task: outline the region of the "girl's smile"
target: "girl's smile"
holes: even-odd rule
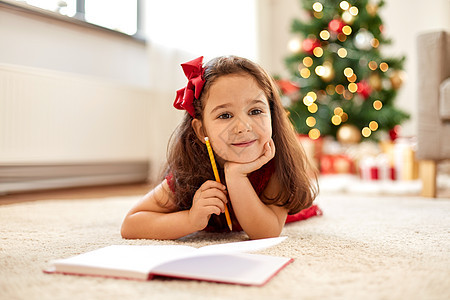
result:
[[[226,75],[218,78],[212,85],[207,95],[204,110],[202,121],[197,120],[193,122],[194,128],[199,127],[195,132],[201,132],[209,137],[213,149],[217,156],[218,164],[223,165],[227,161],[242,163],[247,163],[253,161],[262,155],[264,150],[264,146],[271,138],[272,132],[270,108],[266,97],[263,91],[258,85],[255,79],[249,75],[245,74]]]

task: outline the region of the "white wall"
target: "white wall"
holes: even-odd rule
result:
[[[416,96],[417,76],[418,71],[416,65],[417,57],[415,43],[418,34],[432,30],[443,29],[450,31],[450,0],[435,0],[426,2],[418,0],[405,1],[387,0],[385,5],[379,12],[384,23],[385,34],[392,39],[393,44],[382,48],[383,53],[394,56],[407,55],[407,61],[405,65],[406,79],[396,99],[396,105],[411,114],[411,119],[403,124],[403,134],[409,136],[416,134],[417,120],[417,100]],[[266,25],[265,33],[260,34],[266,39],[266,47],[260,50],[265,52],[260,56],[264,59],[260,62],[273,73],[288,76],[284,67],[283,59],[288,55],[287,44],[292,35],[289,34],[291,21],[295,18],[302,18],[301,4],[299,0],[262,0],[267,10],[272,12],[271,17],[268,21],[272,26]]]
[[[0,62],[10,64],[34,67],[81,74],[100,77],[120,82],[145,87],[149,85],[149,67],[146,46],[142,43],[112,33],[95,30],[41,16],[19,12],[0,5]]]

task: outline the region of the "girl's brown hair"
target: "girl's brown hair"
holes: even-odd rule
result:
[[[270,106],[272,122],[272,138],[275,145],[276,153],[273,159],[275,164],[275,174],[281,188],[279,194],[275,197],[265,201],[265,204],[271,204],[285,207],[292,214],[297,213],[302,209],[310,206],[317,194],[317,179],[314,171],[311,178],[311,167],[301,146],[297,139],[296,134],[283,106],[282,106],[278,90],[271,76],[260,66],[247,59],[234,56],[225,56],[213,59],[206,64],[204,75],[205,82],[200,99],[194,100],[195,118],[202,120],[205,100],[211,87],[219,77],[232,74],[252,76],[256,81],[265,94]],[[214,178],[206,147],[196,135],[191,125],[192,117],[186,112],[184,118],[181,123],[172,135],[168,148],[168,158],[164,176],[171,173],[173,177],[173,185],[175,192],[175,203],[181,210],[190,209],[193,197],[197,189],[206,181]]]

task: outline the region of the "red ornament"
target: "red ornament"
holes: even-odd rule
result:
[[[401,131],[401,126],[399,125],[395,125],[397,126],[393,126],[395,127],[389,130],[389,134],[391,141],[395,141],[400,135]]]
[[[288,95],[294,94],[300,90],[300,87],[296,84],[293,82],[289,80],[277,80],[276,82],[283,94]]]
[[[303,41],[302,46],[304,51],[310,54],[313,54],[313,50],[321,45],[319,40],[316,39],[308,38]]]
[[[328,27],[331,32],[340,33],[342,32],[342,28],[346,25],[345,24],[342,20],[338,19],[334,19],[329,22]]]
[[[372,91],[370,86],[368,82],[364,80],[361,80],[361,81],[357,83],[357,93],[363,97],[365,99],[367,99],[370,95]]]

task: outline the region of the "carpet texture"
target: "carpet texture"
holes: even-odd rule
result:
[[[338,195],[321,195],[317,202],[323,211],[324,215],[293,224],[286,225],[282,234],[289,237],[284,243],[258,253],[291,257],[296,259],[263,287],[248,287],[196,281],[159,278],[146,282],[89,277],[48,274],[42,272],[51,260],[67,257],[113,244],[145,245],[150,244],[181,244],[198,247],[209,244],[238,241],[247,239],[244,233],[221,234],[201,232],[176,241],[138,240],[123,240],[119,232],[122,219],[131,206],[140,197],[124,197],[84,200],[59,200],[38,201],[0,206],[0,299],[234,299],[450,299],[450,199],[438,199],[387,197],[373,197]]]

